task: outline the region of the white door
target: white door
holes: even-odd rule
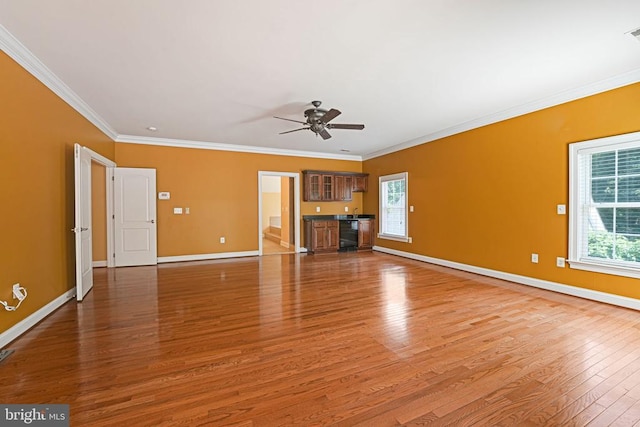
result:
[[[75,234],[76,256],[76,298],[80,302],[93,286],[92,257],[91,201],[91,152],[75,143],[74,150],[75,204],[75,226],[73,230]]]
[[[115,267],[126,266],[151,265],[157,264],[157,239],[156,216],[156,169],[129,168],[114,168],[114,175],[115,255]]]

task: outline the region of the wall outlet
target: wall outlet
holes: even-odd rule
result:
[[[532,253],[531,256],[531,262],[534,263],[538,263],[539,259],[538,261],[538,254],[534,253]]]
[[[320,208],[318,205],[316,208],[316,212],[319,213],[320,212]]]
[[[13,289],[12,290],[13,294],[13,298],[18,300],[21,301],[26,297],[26,295],[23,289],[20,285],[19,283],[13,285]]]
[[[344,210],[345,212],[349,212],[349,210],[348,206],[345,206]]]
[[[220,243],[223,244],[227,241],[226,240],[225,237],[220,237]]]
[[[562,257],[557,257],[556,260],[556,266],[560,268],[564,268],[565,266],[565,259]]]
[[[566,213],[566,205],[562,204],[558,204],[557,207],[557,214],[560,215],[565,215]]]

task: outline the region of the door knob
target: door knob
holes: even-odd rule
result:
[[[81,233],[82,231],[86,231],[89,229],[87,228],[81,227],[80,229]]]

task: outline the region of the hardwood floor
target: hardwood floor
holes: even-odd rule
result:
[[[305,256],[286,255],[142,267],[96,270],[94,289],[83,303],[69,302],[7,348],[16,351],[0,365],[0,403],[70,403],[72,426],[210,425],[219,426],[335,425],[340,426],[465,425],[554,425],[627,426],[640,425],[640,313],[633,311],[373,252]]]
[[[263,255],[286,254],[295,253],[295,250],[293,249],[286,248],[281,245],[270,240],[265,238],[262,239],[263,245]]]

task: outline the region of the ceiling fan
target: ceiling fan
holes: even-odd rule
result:
[[[321,101],[312,101],[313,108],[307,109],[304,113],[306,121],[300,121],[274,116],[274,118],[280,119],[302,124],[306,126],[299,129],[283,132],[279,134],[285,134],[302,130],[310,130],[316,134],[321,136],[324,140],[331,138],[331,136],[327,130],[330,129],[343,129],[360,130],[364,129],[364,124],[346,124],[328,123],[342,113],[339,110],[335,109],[328,110],[319,108],[321,104]]]

